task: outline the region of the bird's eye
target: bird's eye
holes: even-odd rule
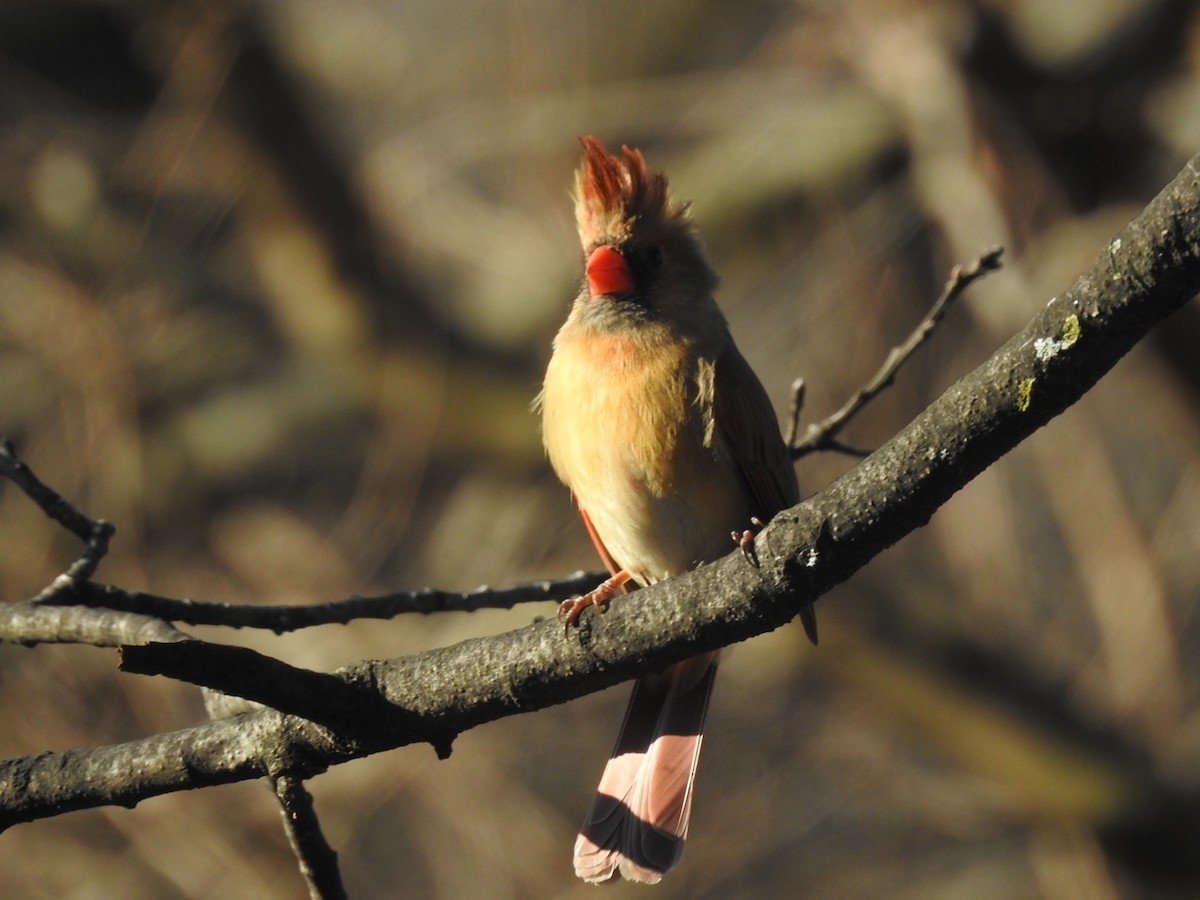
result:
[[[645,258],[647,263],[651,268],[656,269],[661,267],[663,263],[664,257],[662,246],[656,242],[647,246],[645,253]]]

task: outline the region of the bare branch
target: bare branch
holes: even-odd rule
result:
[[[559,580],[547,580],[504,588],[481,587],[469,592],[452,592],[429,588],[370,597],[356,596],[343,600],[317,604],[258,606],[173,598],[89,582],[76,583],[62,590],[49,602],[76,604],[128,611],[193,625],[260,628],[280,633],[326,624],[343,624],[363,618],[387,619],[409,613],[473,612],[482,609],[510,609],[521,603],[559,601],[591,589],[607,577],[607,573],[579,571]]]
[[[189,637],[161,619],[134,613],[78,606],[43,605],[29,602],[0,606],[0,641],[29,646],[40,643],[80,643],[103,647],[185,641]]]
[[[57,492],[42,482],[23,461],[18,458],[10,441],[0,438],[0,476],[9,480],[39,506],[48,517],[61,524],[84,543],[84,549],[79,558],[33,600],[40,601],[50,599],[73,585],[90,579],[108,550],[115,528],[112,524],[103,520],[93,520],[84,515]]]
[[[822,421],[809,426],[802,441],[796,442],[800,409],[803,401],[804,382],[799,378],[793,384],[792,415],[787,444],[794,460],[814,452],[830,450],[863,458],[869,454],[836,441],[837,435],[871,400],[892,384],[899,369],[932,334],[952,303],[976,280],[1000,268],[1003,248],[995,247],[985,252],[966,268],[958,264],[952,270],[942,292],[925,316],[902,344],[892,348],[881,367],[867,384],[861,388],[836,412]]]
[[[340,876],[336,853],[325,839],[315,811],[312,797],[299,779],[285,775],[272,779],[275,792],[279,802],[286,832],[309,890],[311,900],[345,900],[347,895]]]
[[[396,660],[362,662],[332,676],[387,705],[392,714],[334,729],[269,709],[117,746],[51,753],[0,762],[0,827],[105,803],[127,805],[167,792],[270,775],[306,778],[334,764],[401,745],[427,741],[445,752],[458,732],[498,718],[560,703],[669,663],[790,623],[800,608],[850,576],[878,553],[927,521],[937,508],[972,478],[1078,399],[1156,324],[1192,297],[1200,286],[1200,160],[1199,156],[1103,251],[1091,269],[976,370],[958,381],[891,441],[819,494],[777,516],[755,539],[760,567],[748,566],[739,550],[710,565],[621,599],[602,617],[587,611],[567,641],[554,620]],[[189,641],[165,649],[193,650]]]
[[[46,513],[48,517],[58,522],[82,541],[88,541],[97,524],[78,510],[53,489],[42,482],[23,461],[18,458],[11,440],[0,439],[0,475],[14,484]]]
[[[0,439],[0,477],[8,478],[52,518],[86,543],[80,558],[31,601],[36,604],[91,607],[195,625],[262,628],[282,633],[319,625],[342,624],[365,618],[388,619],[406,613],[470,612],[485,609],[510,609],[521,603],[559,601],[586,591],[605,579],[608,573],[579,571],[564,578],[502,588],[483,586],[467,592],[452,592],[429,588],[370,597],[358,596],[326,603],[261,606],[176,598],[119,588],[89,581],[106,552],[116,528],[104,520],[91,520],[36,476],[17,456],[10,441]],[[26,611],[0,624],[0,639],[23,643],[74,641],[112,646],[143,641],[87,637],[88,629],[79,630],[77,636],[56,638],[44,629],[51,617],[36,618]],[[168,637],[165,631],[153,640],[179,640],[187,636]],[[121,627],[136,629],[135,619],[130,619]],[[117,619],[109,616],[105,628],[112,628]],[[88,618],[94,630],[97,617]],[[102,628],[96,635],[109,633]]]
[[[793,382],[791,388],[791,397],[789,415],[789,426],[786,436],[785,442],[789,449],[795,445],[797,440],[801,413],[803,408],[807,386],[803,378],[798,377]]]

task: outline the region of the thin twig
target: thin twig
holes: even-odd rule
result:
[[[798,436],[799,424],[806,393],[806,384],[803,378],[798,377],[792,382],[789,424],[786,440],[786,444],[790,448],[794,446]]]
[[[9,480],[39,506],[48,517],[61,524],[84,543],[84,549],[79,558],[73,563],[33,600],[44,603],[74,585],[89,580],[108,551],[110,541],[115,532],[115,526],[103,519],[93,520],[82,513],[57,492],[41,481],[17,455],[11,441],[0,437],[0,476]]]
[[[362,618],[388,619],[407,613],[469,612],[484,609],[509,609],[526,602],[560,601],[592,589],[607,577],[607,573],[579,571],[560,580],[547,580],[504,588],[480,587],[468,592],[454,592],[428,588],[370,597],[357,596],[319,604],[297,604],[266,607],[175,598],[118,588],[89,581],[106,553],[116,527],[104,520],[92,520],[41,480],[18,457],[10,441],[0,438],[0,476],[9,479],[50,517],[86,543],[82,555],[29,602],[57,606],[89,606],[194,625],[262,628],[282,633],[323,624],[343,624]],[[43,642],[40,630],[27,638],[31,642]],[[4,639],[25,641],[25,637],[0,637]]]
[[[300,779],[287,775],[272,778],[274,791],[279,802],[286,834],[296,856],[300,871],[306,882],[311,900],[344,900],[347,896],[340,874],[336,852],[331,848],[324,836],[315,810],[312,797]]]
[[[92,582],[77,583],[50,599],[54,604],[74,604],[128,611],[186,624],[269,629],[279,634],[325,624],[344,624],[362,618],[387,619],[410,613],[470,612],[485,609],[510,609],[521,603],[560,601],[592,589],[607,577],[606,573],[580,571],[558,580],[548,580],[502,588],[480,587],[468,592],[452,592],[429,588],[370,597],[358,596],[326,603],[258,606],[175,598],[128,590]]]
[[[902,344],[892,348],[881,367],[867,384],[856,392],[837,412],[820,422],[809,426],[802,441],[795,440],[804,387],[802,378],[793,383],[792,420],[788,442],[793,460],[817,451],[830,450],[864,458],[869,452],[852,448],[835,440],[838,434],[874,397],[892,384],[898,370],[932,334],[952,303],[975,281],[1001,267],[1002,247],[993,247],[982,254],[969,266],[956,265],[952,270],[942,292],[926,315]]]
[[[13,483],[46,513],[48,517],[58,522],[81,540],[88,541],[95,527],[94,521],[82,514],[59,494],[40,480],[24,462],[19,459],[11,441],[0,437],[0,475]]]

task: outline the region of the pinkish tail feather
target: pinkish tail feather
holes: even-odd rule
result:
[[[574,858],[576,875],[590,882],[603,882],[618,877],[654,884],[679,861],[687,833],[694,779],[703,737],[703,725],[717,668],[718,654],[707,654],[675,665],[660,675],[642,676],[635,685],[617,743],[608,761],[595,798],[576,841]]]

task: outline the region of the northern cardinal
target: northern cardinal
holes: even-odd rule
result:
[[[595,137],[583,137],[584,158],[575,180],[575,213],[587,274],[565,324],[556,336],[540,399],[545,447],[554,470],[573,493],[588,532],[612,577],[582,598],[563,604],[568,626],[588,604],[604,602],[629,588],[658,582],[725,555],[754,518],[763,521],[800,500],[795,474],[767,393],[734,344],[726,322],[712,295],[718,281],[684,205],[673,203],[664,174],[649,171],[642,153],[627,147],[612,156]],[[678,862],[686,836],[703,725],[719,658],[710,652],[637,679],[621,731],[575,845],[575,873],[590,883],[617,878],[653,883]],[[815,619],[810,606],[801,617],[811,640],[816,641]]]

